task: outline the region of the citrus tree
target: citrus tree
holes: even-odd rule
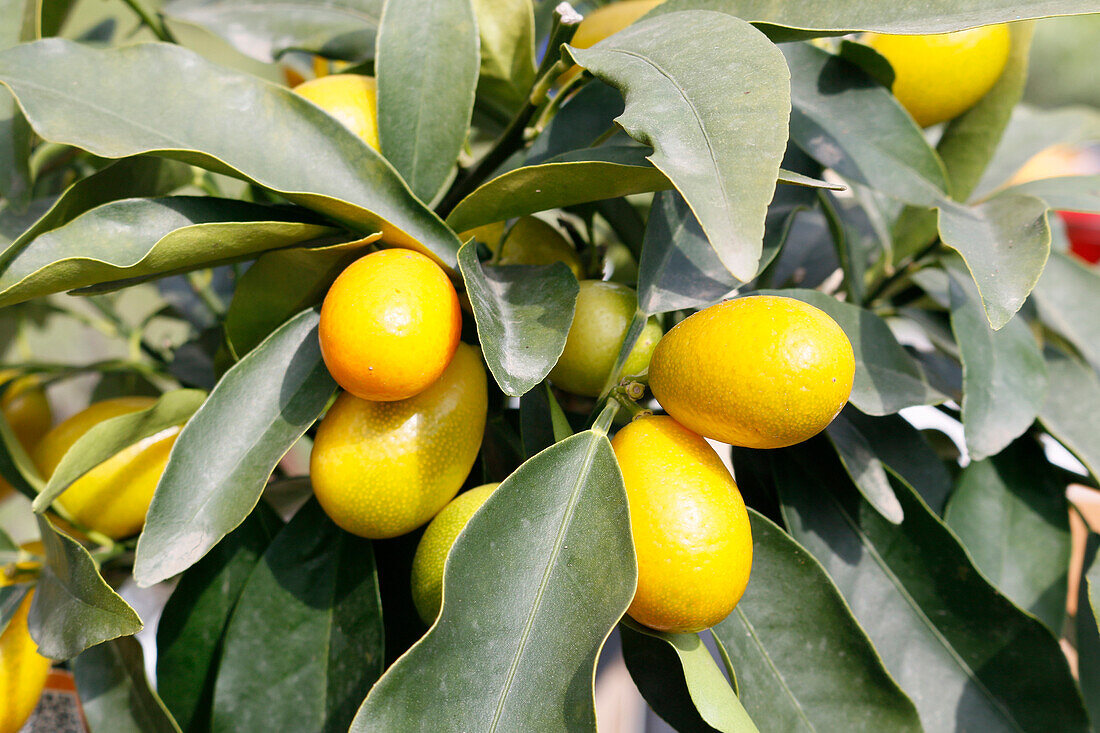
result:
[[[171,1],[161,8],[126,0],[134,34],[114,18],[76,25],[89,0],[0,0],[0,326],[5,334],[0,469],[13,508],[40,538],[0,535],[0,731],[15,731],[33,708],[52,659],[68,663],[93,731],[592,731],[594,666],[613,631],[635,683],[652,708],[679,731],[1086,731],[1100,709],[1095,546],[1090,540],[1075,618],[1065,611],[1070,550],[1068,482],[1097,486],[1100,453],[1100,273],[1071,255],[1058,211],[1100,212],[1096,175],[1024,180],[1015,174],[1040,149],[1100,138],[1100,114],[1085,108],[1043,111],[1020,105],[1035,19],[1100,11],[1095,0],[776,3],[753,0],[630,0],[605,6],[512,0]],[[165,583],[172,590],[156,630],[155,685],[145,675],[138,612],[119,594]],[[966,461],[941,432],[918,430],[898,412],[922,406],[961,426]],[[55,426],[46,393],[79,399]]]

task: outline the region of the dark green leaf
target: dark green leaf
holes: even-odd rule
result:
[[[132,637],[122,637],[90,648],[74,659],[71,664],[84,715],[91,733],[179,733],[180,728],[149,683],[146,674],[141,645]]]
[[[708,649],[697,634],[677,634],[654,631],[625,619],[620,627],[624,658],[632,677],[650,706],[680,733],[692,731],[721,731],[725,733],[757,733],[757,729]]]
[[[743,598],[730,616],[713,629],[735,660],[742,703],[767,731],[921,731],[916,709],[884,667],[880,657],[821,565],[807,552],[772,522],[750,509],[754,547],[753,572]]]
[[[997,454],[1032,425],[1044,401],[1048,382],[1041,352],[1033,334],[1022,319],[1014,319],[999,331],[994,331],[983,316],[976,291],[969,279],[957,270],[949,270],[951,299],[951,324],[963,363],[963,388],[962,419],[967,447],[973,461]]]
[[[1100,443],[1096,440],[1100,432],[1100,379],[1095,371],[1071,357],[1049,348],[1044,355],[1049,381],[1046,401],[1040,412],[1040,418],[1044,427],[1078,457],[1094,477],[1100,477]]]
[[[47,39],[0,52],[0,80],[14,92],[34,129],[45,139],[75,145],[103,157],[114,158],[151,153],[187,162],[258,184],[292,201],[316,210],[365,235],[381,230],[388,244],[427,250],[447,266],[454,266],[459,240],[433,213],[420,203],[393,169],[379,154],[334,118],[293,92],[250,76],[213,65],[192,52],[171,44],[143,44],[101,51],[58,39]],[[219,114],[195,114],[196,109],[217,109]],[[126,86],[110,80],[127,78]]]
[[[137,548],[133,577],[142,585],[150,585],[182,572],[200,559],[253,510],[275,465],[320,415],[336,387],[322,361],[317,334],[318,312],[310,309],[291,319],[227,372],[181,432],[153,498]]]
[[[201,733],[209,728],[217,668],[221,657],[225,629],[242,590],[255,565],[281,526],[279,519],[262,501],[242,524],[214,547],[205,557],[183,573],[177,586],[165,606],[157,626],[157,688],[183,730],[189,733]]]
[[[973,565],[957,539],[903,482],[892,482],[906,518],[900,526],[889,523],[859,497],[836,462],[823,453],[820,444],[774,452],[773,469],[783,503],[783,512],[793,536],[823,564],[883,659],[884,664],[915,703],[927,731],[1086,731],[1088,724],[1083,704],[1056,638],[1035,618],[1025,613],[996,591]]]
[[[783,52],[791,68],[792,88],[791,138],[801,148],[820,162],[846,178],[862,183],[909,203],[931,207],[946,198],[946,175],[942,163],[924,138],[919,128],[888,90],[852,63],[808,44],[784,44]]]
[[[487,364],[501,389],[508,395],[521,396],[544,379],[561,355],[573,318],[579,287],[576,279],[565,264],[559,262],[546,266],[524,266],[484,267],[478,262],[476,244],[469,242],[460,250],[459,262],[476,321],[479,338]]]
[[[31,130],[12,96],[5,91],[0,91],[0,198],[6,198],[10,202],[18,202],[20,209],[25,204],[30,191],[30,179],[29,160],[32,144]],[[29,0],[0,0],[0,50],[34,38],[35,11],[36,3]]]
[[[899,344],[885,322],[872,312],[813,290],[788,289],[771,293],[796,298],[822,309],[832,317],[845,332],[854,349],[856,368],[851,403],[861,411],[873,415],[891,415],[904,407],[941,402],[945,397],[928,385],[918,365]]]
[[[689,12],[642,20],[587,49],[564,48],[573,60],[622,92],[627,106],[616,122],[631,136],[655,150],[648,158],[672,181],[691,207],[724,267],[744,282],[754,277],[760,257],[767,204],[771,200],[787,137],[786,121],[790,110],[788,71],[780,53],[765,36],[745,22],[723,13]],[[706,28],[707,43],[698,43],[699,28]]]
[[[944,517],[969,552],[979,570],[1020,607],[1033,613],[1055,634],[1060,634],[1065,613],[1065,601],[1070,554],[1069,506],[1065,497],[1064,481],[1051,472],[1042,448],[1025,436],[990,459],[972,462],[962,471]]]
[[[379,234],[355,242],[316,248],[296,248],[269,252],[261,256],[239,279],[225,317],[225,330],[228,341],[237,356],[243,356],[257,346],[262,340],[296,313],[321,302],[330,285],[345,267],[364,254],[364,248],[378,239]]]
[[[222,37],[243,53],[262,61],[275,61],[288,51],[298,50],[316,53],[328,58],[357,61],[373,58],[376,33],[383,4],[382,0],[267,0],[260,4],[247,0],[175,0],[164,9],[168,17],[200,26]]]
[[[346,731],[358,706],[383,669],[383,633],[378,581],[370,542],[342,531],[328,518],[315,500],[309,501],[271,543],[246,582],[227,629],[215,690],[213,716],[213,731]],[[272,654],[272,642],[278,646],[278,654]]]
[[[421,200],[431,201],[449,177],[465,141],[473,107],[479,69],[479,34],[471,0],[436,0],[429,5],[413,0],[389,0],[384,6],[377,39],[378,116],[381,150]]]
[[[520,431],[526,459],[573,434],[570,424],[548,384],[544,382],[538,389],[531,390],[524,394],[520,401]]]
[[[206,394],[199,390],[176,390],[165,394],[154,404],[147,409],[126,414],[97,423],[74,443],[54,470],[46,486],[34,500],[33,509],[40,514],[77,479],[122,450],[167,429],[181,425],[203,404]]]
[[[622,96],[618,90],[597,80],[593,80],[585,85],[568,99],[536,138],[527,152],[525,165],[536,165],[562,154],[590,147],[599,142],[613,128],[615,118],[624,112],[624,104]]]
[[[243,259],[258,252],[285,247],[339,234],[339,228],[301,221],[293,209],[282,209],[226,199],[181,196],[158,199],[129,199],[105,204],[86,212],[66,224],[31,239],[22,238],[10,256],[5,257],[0,279],[0,306],[56,292],[87,287],[110,281],[143,278]]]
[[[488,95],[508,101],[513,109],[524,103],[535,80],[534,45],[534,18],[531,0],[473,0],[480,40],[480,71],[478,79],[478,89]]]
[[[37,582],[28,620],[28,627],[41,655],[60,660],[76,656],[88,648],[119,637],[131,635],[141,630],[143,623],[136,613],[102,578],[91,555],[81,545],[40,516],[35,515],[46,552],[47,561]]]
[[[379,680],[362,706],[351,729],[355,732],[464,730],[491,731],[569,731],[594,728],[593,668],[604,641],[629,604],[637,581],[624,486],[612,449],[604,434],[587,431],[561,441],[526,462],[495,491],[459,535],[446,563],[441,614],[432,629]]]
[[[0,587],[0,634],[2,634],[27,595],[34,588],[32,583],[17,583]]]
[[[1079,679],[1085,701],[1094,720],[1100,713],[1100,629],[1098,629],[1098,614],[1100,614],[1100,563],[1096,562],[1097,550],[1100,545],[1100,535],[1089,532],[1087,540],[1080,580],[1077,590],[1076,645],[1078,656]]]
[[[872,449],[870,443],[853,423],[848,419],[848,415],[857,411],[847,406],[844,411],[826,428],[826,432],[848,474],[865,499],[886,519],[895,524],[900,523],[904,517],[901,507],[892,489],[883,463]]]

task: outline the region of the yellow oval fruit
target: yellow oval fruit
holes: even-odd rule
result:
[[[478,453],[483,436],[487,410],[487,385],[485,368],[476,347],[460,343],[449,366],[437,382],[413,398],[391,402],[371,402],[342,393],[320,423],[311,453],[310,470],[315,496],[333,521],[348,532],[375,540],[403,535],[429,521],[454,497],[463,484]]]
[[[33,594],[32,590],[23,599],[0,637],[0,733],[17,733],[33,712],[44,689],[53,662],[38,653],[37,646],[29,634],[27,620]],[[0,588],[13,582],[0,571]]]
[[[1011,48],[1011,34],[1007,25],[1001,24],[944,34],[926,35],[899,35],[867,34],[864,41],[888,60],[895,71],[893,91],[898,100],[910,113],[919,125],[925,127],[952,119],[969,109],[988,93],[1003,73]]]
[[[0,403],[0,410],[23,448],[29,453],[49,430],[52,424],[52,411],[45,393],[38,378],[34,376],[19,377],[7,383],[17,373],[13,370],[0,370],[0,384],[6,384]],[[0,499],[15,490],[8,482],[0,477]]]
[[[824,429],[836,416],[849,398],[854,378],[854,354],[846,334],[829,315],[815,307],[788,297],[760,295],[728,300],[695,313],[670,330],[655,348],[649,370],[649,384],[660,405],[685,427],[711,439],[749,448],[779,448],[804,441]]]
[[[485,225],[460,235],[464,240],[472,236],[485,243],[496,256],[495,265],[547,265],[559,262],[565,263],[580,281],[584,275],[584,267],[576,250],[556,228],[537,217],[526,216],[519,219],[508,233],[502,245],[503,223]]]
[[[697,632],[722,621],[739,602],[749,580],[753,547],[748,514],[736,483],[714,450],[699,436],[669,417],[650,415],[636,419],[617,433],[611,443],[622,472],[628,500],[632,532],[638,564],[638,588],[627,613],[638,622],[655,629],[672,632]]]
[[[600,7],[585,15],[569,44],[576,48],[588,48],[634,23],[655,7],[661,4],[664,0],[620,0]],[[558,84],[563,85],[580,73],[580,67],[574,65],[559,78]]]
[[[433,518],[419,541],[413,560],[411,572],[411,587],[414,604],[421,619],[429,626],[433,623],[442,605],[442,585],[445,561],[453,544],[470,519],[488,498],[500,483],[492,483],[477,487],[458,495]]]
[[[613,367],[624,338],[637,307],[637,297],[635,291],[621,284],[592,280],[581,281],[574,316],[562,355],[548,376],[557,387],[574,394],[597,397]],[[645,370],[662,332],[657,320],[650,317],[620,372],[620,377],[640,373]]]
[[[143,526],[150,502],[180,428],[176,426],[162,431],[126,448],[94,468],[76,481],[56,501],[78,523],[115,539],[125,538],[138,533]],[[54,427],[33,450],[32,457],[40,474],[48,480],[67,451],[87,432],[102,421],[148,408],[156,401],[150,397],[124,397],[97,402]]]
[[[327,368],[339,385],[356,397],[373,401],[403,400],[418,394],[436,381],[447,367],[458,344],[462,325],[461,311],[456,291],[444,271],[427,256],[409,249],[389,249],[372,253],[354,262],[340,274],[325,297],[320,315],[319,334],[321,350]]]
[[[377,89],[376,80],[372,77],[354,74],[335,74],[307,81],[296,86],[294,91],[319,106],[339,121],[376,150],[380,150],[377,116]]]

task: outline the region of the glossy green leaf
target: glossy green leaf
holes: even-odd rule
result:
[[[766,731],[921,731],[916,709],[886,670],[879,655],[822,566],[802,547],[772,522],[750,509],[753,538],[753,572],[744,595],[732,614],[713,629],[728,650],[736,666],[742,703]]]
[[[826,433],[837,452],[843,466],[855,485],[866,500],[888,521],[897,524],[903,520],[904,514],[890,484],[884,464],[874,452],[869,442],[859,430],[849,419],[847,415],[855,411],[848,406],[826,429]]]
[[[892,482],[906,519],[894,526],[861,499],[835,461],[822,453],[820,444],[775,452],[772,466],[790,533],[822,563],[881,656],[886,667],[915,704],[926,731],[1087,731],[1089,726],[1081,698],[1056,638],[1036,618],[1024,613],[993,588],[973,564],[956,538],[902,482]]]
[[[574,275],[563,262],[545,266],[484,266],[478,261],[476,244],[470,241],[459,252],[459,264],[471,303],[485,360],[497,383],[506,394],[519,397],[543,380],[561,356],[573,318],[579,286]]]
[[[1100,378],[1094,370],[1062,352],[1049,349],[1043,354],[1050,383],[1046,400],[1040,411],[1040,419],[1044,427],[1079,458],[1094,477],[1100,477],[1100,446],[1096,438],[1100,433]]]
[[[942,204],[938,213],[939,234],[943,242],[961,254],[978,288],[987,319],[994,329],[1001,329],[1020,308],[1038,281],[1049,254],[1051,234],[1046,217],[1047,206],[1039,198],[1005,193],[971,208],[949,203]]]
[[[486,94],[509,101],[514,109],[524,102],[535,80],[534,43],[534,17],[532,0],[473,0],[480,40],[480,70],[477,87]]]
[[[1069,15],[1100,12],[1100,8],[1094,0],[1041,0],[1023,5],[1013,0],[931,0],[917,4],[897,5],[859,0],[837,0],[827,3],[790,3],[771,0],[670,0],[659,8],[662,13],[697,8],[721,10],[761,25],[777,40],[789,40],[820,35],[833,35],[857,31],[871,31],[900,34],[922,34],[941,33],[984,25],[1060,15]]]
[[[310,500],[274,539],[246,581],[225,634],[224,645],[215,688],[212,731],[219,732],[292,730],[309,731],[346,731],[356,709],[383,669],[383,631],[378,579],[370,542],[340,530],[326,515],[315,500]],[[271,641],[278,640],[278,654],[272,654]]]
[[[411,193],[394,169],[359,137],[316,106],[287,89],[212,64],[190,51],[170,44],[146,44],[101,51],[58,39],[47,39],[0,52],[0,81],[14,92],[35,131],[48,140],[75,145],[103,157],[114,158],[150,153],[179,160],[250,181],[277,193],[291,201],[316,210],[363,234],[382,231],[388,244],[425,249],[445,264],[453,267],[459,243],[457,237]],[[196,109],[218,109],[217,115],[193,114]],[[113,84],[112,79],[127,78],[127,85]],[[223,100],[238,100],[227,107]]]
[[[1005,193],[1028,195],[1040,199],[1050,208],[1062,210],[1090,212],[1095,213],[1100,212],[1100,175],[1080,175],[1039,179],[1012,186]]]
[[[920,495],[922,499],[935,513],[942,515],[949,495],[954,488],[952,477],[938,455],[922,434],[901,416],[895,415],[872,417],[855,410],[845,409],[843,415],[849,426],[858,431],[870,447],[872,452],[894,476],[903,481]]]
[[[184,390],[167,392],[149,408],[105,420],[95,425],[77,440],[65,454],[51,475],[46,486],[34,500],[33,509],[41,514],[76,480],[120,451],[145,439],[186,422],[202,404],[206,396],[201,390]]]
[[[136,551],[134,578],[145,587],[182,572],[200,559],[253,510],[276,464],[321,414],[336,387],[323,364],[317,334],[319,314],[310,309],[291,319],[228,371],[179,435],[153,498]]]
[[[1065,614],[1065,600],[1070,554],[1069,506],[1065,496],[1064,481],[1051,472],[1042,449],[1036,442],[1025,436],[990,459],[972,462],[963,469],[944,517],[969,552],[975,564],[989,580],[1020,607],[1033,613],[1055,634],[1060,634]]]
[[[1100,614],[1100,563],[1096,563],[1097,549],[1100,544],[1100,536],[1090,532],[1087,539],[1083,561],[1082,572],[1077,590],[1076,639],[1076,650],[1078,654],[1079,680],[1084,698],[1094,720],[1100,712],[1100,629],[1098,629],[1098,614]]]
[[[1042,355],[1034,336],[1022,319],[1015,319],[998,331],[994,331],[983,316],[973,284],[957,270],[950,270],[951,286],[951,327],[958,344],[963,367],[963,389],[962,418],[967,448],[973,461],[997,454],[1025,431],[1032,424],[1044,402],[1048,381]]]
[[[0,587],[0,634],[3,634],[14,615],[21,605],[25,597],[34,588],[32,583],[16,583]]]
[[[724,733],[757,733],[757,728],[745,710],[729,682],[718,667],[713,656],[696,633],[684,634],[653,631],[624,618],[620,627],[624,658],[632,677],[650,706],[679,732],[718,730]]]
[[[648,159],[665,174],[685,198],[725,267],[743,282],[754,277],[761,254],[766,208],[772,196],[787,137],[787,121],[790,110],[789,72],[779,51],[764,35],[745,22],[723,13],[689,12],[642,20],[587,49],[564,48],[565,53],[600,79],[618,88],[625,97],[625,111],[615,120],[629,135],[655,149]],[[699,28],[705,27],[708,43],[698,43]]]
[[[480,65],[478,28],[471,0],[438,0],[427,6],[415,0],[389,0],[384,5],[377,41],[376,75],[378,80],[378,121],[381,150],[421,200],[431,201],[449,177],[465,141],[473,107]]]
[[[377,234],[355,242],[315,248],[294,248],[269,252],[258,258],[238,281],[225,317],[225,332],[230,345],[238,357],[245,355],[289,318],[304,309],[319,304],[331,284],[347,265],[364,254],[365,247],[381,237]]]
[[[797,289],[787,289],[770,293],[799,299],[823,310],[831,316],[844,331],[852,345],[855,357],[855,378],[850,401],[858,410],[871,415],[889,415],[909,406],[939,403],[945,398],[928,384],[919,366],[900,345],[885,322],[872,312],[817,291]]]
[[[948,172],[951,194],[959,201],[966,201],[973,192],[994,155],[1014,109],[1021,99],[1027,78],[1030,46],[1035,23],[1014,23],[1009,26],[1012,37],[1011,50],[1004,70],[993,87],[971,108],[948,123],[937,145],[937,150]]]
[[[559,155],[538,164],[516,168],[486,182],[463,199],[447,217],[447,223],[457,231],[462,232],[484,224],[505,220],[545,210],[638,193],[667,189],[671,186],[664,174],[646,160],[647,149],[634,145],[605,145],[595,148],[577,150]]]
[[[822,164],[834,170],[843,177],[872,187],[908,203],[931,207],[946,198],[947,180],[943,164],[925,139],[920,129],[888,90],[852,63],[808,44],[785,44],[782,50],[791,69],[792,111],[790,129],[792,141]]]
[[[122,637],[90,648],[71,661],[71,666],[85,719],[91,733],[179,733],[180,728],[149,683],[146,674],[141,644],[132,637]]]
[[[206,556],[182,574],[178,584],[165,605],[157,626],[157,688],[182,729],[188,733],[200,733],[209,729],[216,675],[222,652],[225,629],[242,590],[255,565],[283,524],[265,502],[261,502],[242,524],[214,547]]]
[[[319,54],[325,57],[350,61],[363,61],[373,57],[376,34],[382,9],[383,0],[267,0],[260,4],[247,0],[176,0],[166,6],[165,13],[171,19],[198,25],[223,38],[241,52],[262,61],[275,61],[288,51],[300,50]]]
[[[446,562],[441,615],[429,632],[380,678],[358,713],[351,732],[464,730],[493,731],[537,730],[544,733],[594,729],[593,677],[596,659],[606,638],[629,604],[637,582],[624,485],[608,439],[600,433],[587,431],[561,441],[527,461],[494,492],[459,536]]]
[[[339,228],[300,221],[294,209],[282,209],[227,199],[181,196],[156,199],[130,199],[108,203],[87,211],[61,227],[43,233],[31,240],[22,239],[0,272],[0,306],[56,292],[92,286],[109,281],[143,278],[242,259],[260,252],[340,234]]]
[[[86,649],[118,637],[131,635],[141,630],[143,623],[136,613],[102,578],[93,559],[86,549],[66,534],[55,529],[48,520],[35,515],[46,552],[47,561],[37,582],[28,618],[28,627],[41,655],[60,660],[75,657]]]

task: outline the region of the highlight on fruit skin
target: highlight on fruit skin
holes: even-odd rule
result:
[[[333,74],[306,81],[295,86],[293,91],[322,108],[376,150],[380,150],[377,113],[377,84],[373,77],[355,74]]]
[[[442,589],[445,561],[458,536],[472,517],[499,485],[499,483],[490,483],[473,488],[458,495],[433,518],[419,541],[413,558],[410,581],[414,604],[421,619],[426,625],[431,625],[438,615],[442,604]]]
[[[445,372],[433,385],[410,399],[386,402],[362,400],[348,393],[341,394],[318,426],[310,460],[310,474],[315,495],[328,516],[344,530],[369,539],[383,539],[405,534],[428,522],[455,496],[467,478],[480,449],[487,415],[487,373],[477,348],[461,343]]]
[[[682,633],[696,632],[721,622],[739,602],[748,583],[752,562],[752,535],[747,510],[736,483],[715,451],[704,439],[667,416],[648,415],[634,420],[615,435],[611,442],[624,479],[638,567],[638,588],[627,613],[638,623],[663,631]]]
[[[115,539],[121,539],[137,534],[142,528],[154,491],[167,463],[169,454],[182,426],[173,426],[146,438],[124,449],[79,478],[58,497],[57,504],[79,524]],[[48,480],[68,450],[91,429],[105,420],[149,408],[156,402],[152,397],[123,397],[97,402],[59,424],[44,436],[32,452],[31,456],[40,474]]]
[[[331,375],[342,388],[361,399],[373,401],[395,401],[413,397],[433,384],[447,368],[458,344],[462,326],[461,310],[456,290],[444,271],[426,255],[407,249],[387,249],[368,254],[348,266],[335,281],[324,299],[320,316],[319,337],[323,359]]]
[[[595,397],[599,395],[613,367],[637,306],[637,293],[623,284],[596,280],[581,281],[574,315],[563,352],[547,377],[555,386],[573,394]],[[655,317],[648,320],[620,371],[620,377],[644,372],[649,364],[651,355],[663,331]]]
[[[1003,73],[1011,51],[1011,33],[1007,25],[999,24],[943,34],[911,35],[865,34],[862,40],[889,61],[894,70],[895,80],[892,88],[895,96],[920,126],[926,127],[955,118],[972,107],[991,90]]]
[[[753,295],[725,301],[695,313],[671,329],[656,346],[649,366],[649,385],[655,397],[668,414],[689,429],[711,439],[737,446],[760,449],[779,448],[802,442],[823,430],[838,414],[848,399],[853,385],[855,366],[852,345],[839,325],[827,313],[798,299],[769,295]]]

